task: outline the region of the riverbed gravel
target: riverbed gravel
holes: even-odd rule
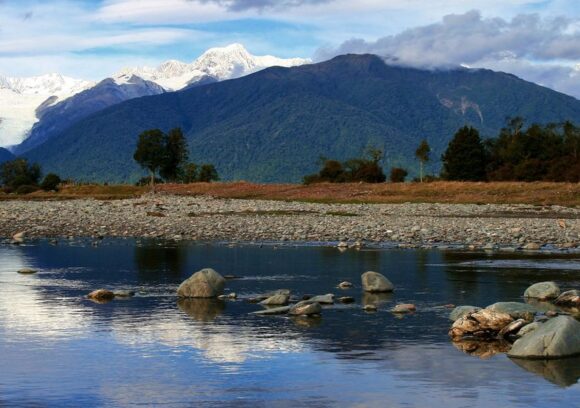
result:
[[[0,202],[0,236],[9,239],[15,234],[23,232],[26,238],[45,237],[147,237],[179,240],[184,239],[207,241],[285,241],[341,243],[343,247],[385,242],[403,247],[461,245],[472,248],[536,250],[542,248],[577,248],[580,243],[580,209],[556,206],[449,204],[329,204],[258,200],[224,199],[204,196],[149,195],[134,199],[103,201],[92,199],[60,201],[37,201],[17,200]]]

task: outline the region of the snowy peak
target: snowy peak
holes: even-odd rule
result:
[[[174,60],[167,61],[156,68],[147,67],[133,68],[126,68],[113,77],[116,78],[125,77],[135,75],[147,80],[155,82],[166,89],[174,91],[179,90],[210,77],[218,81],[236,78],[273,66],[290,67],[310,63],[310,60],[300,58],[284,59],[271,56],[255,56],[249,53],[242,44],[232,44],[224,47],[211,48],[190,64]]]
[[[49,97],[50,96],[61,95],[65,97],[73,95],[94,85],[93,82],[71,78],[54,73],[45,75],[30,77],[0,77],[0,88],[9,90],[22,95],[36,95]]]

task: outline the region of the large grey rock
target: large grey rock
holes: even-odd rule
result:
[[[325,295],[321,295],[315,296],[307,300],[311,303],[330,304],[334,304],[334,295],[332,294],[327,294]]]
[[[537,322],[533,322],[529,324],[524,326],[517,332],[517,336],[522,337],[526,335],[531,333],[536,330],[540,327],[541,323]]]
[[[303,301],[296,304],[291,307],[288,313],[291,315],[299,316],[304,315],[308,316],[321,314],[322,308],[319,303],[313,303],[308,300],[307,301]]]
[[[569,356],[580,355],[580,322],[569,316],[559,316],[549,320],[541,325],[534,331],[517,340],[513,345],[512,349],[508,353],[509,357],[536,359],[549,359],[560,358]]]
[[[180,285],[177,291],[178,297],[189,298],[214,298],[222,294],[225,286],[225,279],[216,271],[210,268],[206,268],[195,273]]]
[[[505,313],[509,315],[514,319],[523,319],[527,321],[532,321],[534,317],[538,310],[534,307],[525,303],[517,302],[497,302],[487,307],[486,309],[498,312]]]
[[[481,310],[481,308],[474,306],[466,305],[462,305],[464,306],[458,306],[454,308],[451,312],[449,316],[450,321],[455,321],[460,318],[470,313],[476,312],[480,310]]]
[[[525,290],[524,297],[529,298],[544,300],[556,299],[560,294],[560,290],[558,286],[553,282],[541,282],[532,285]]]
[[[362,282],[363,290],[367,292],[391,292],[394,290],[394,286],[386,277],[379,273],[370,271],[364,273],[361,277]]]
[[[267,306],[283,306],[288,304],[289,300],[289,295],[288,295],[284,293],[280,293],[269,297],[266,299],[260,302],[260,304]]]
[[[574,307],[580,307],[580,291],[576,290],[571,290],[562,292],[554,302],[557,306]]]

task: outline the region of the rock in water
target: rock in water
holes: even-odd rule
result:
[[[352,287],[353,285],[352,283],[347,281],[342,281],[338,286],[338,288],[343,289],[347,289]]]
[[[484,338],[484,339],[495,338],[502,329],[513,321],[513,318],[509,315],[505,313],[497,312],[486,309],[484,309],[477,312],[472,313],[460,318],[454,322],[450,331],[449,334],[454,340],[459,339],[465,336]]]
[[[558,286],[553,282],[541,282],[532,285],[525,290],[524,297],[528,298],[532,298],[540,300],[547,300],[556,299],[560,294],[560,290]]]
[[[363,290],[367,292],[391,292],[394,290],[394,286],[386,277],[379,273],[370,271],[365,273],[361,276],[362,282]]]
[[[291,307],[288,313],[291,315],[299,316],[304,315],[308,316],[321,314],[322,310],[321,306],[318,302],[313,303],[309,301],[303,301],[298,303]]]
[[[195,273],[180,285],[177,291],[177,296],[184,298],[213,298],[223,294],[225,283],[225,279],[216,271],[210,268],[206,268]]]
[[[33,274],[37,273],[37,270],[29,268],[24,268],[17,271],[20,274]]]
[[[413,304],[397,304],[393,309],[392,307],[391,312],[399,314],[415,312],[417,307]]]
[[[279,293],[281,294],[275,294],[260,302],[260,304],[267,306],[284,306],[288,304],[289,300],[289,295],[288,295],[284,293]]]
[[[115,296],[114,292],[104,289],[98,289],[88,294],[87,297],[90,299],[98,301],[106,301],[113,300]]]
[[[458,306],[454,308],[451,312],[449,316],[450,321],[455,321],[460,318],[470,313],[476,312],[482,310],[481,308],[473,306],[465,305],[461,306]]]
[[[491,305],[487,306],[487,310],[498,312],[505,313],[509,315],[514,319],[523,319],[530,322],[533,321],[534,317],[537,312],[537,309],[530,305],[525,303],[517,302],[498,302]]]
[[[328,294],[324,295],[320,295],[312,297],[308,299],[308,302],[312,303],[329,304],[334,304],[334,295],[332,294]]]
[[[519,339],[514,343],[512,348],[508,353],[509,357],[536,359],[549,359],[560,358],[569,356],[580,355],[580,322],[569,316],[558,316],[544,323],[532,332]]]
[[[263,315],[272,315],[285,314],[289,312],[291,308],[290,306],[281,306],[283,307],[279,307],[267,309],[259,311],[253,312],[250,314]]]
[[[23,243],[24,241],[25,234],[24,232],[20,232],[15,234],[14,234],[12,238],[13,241],[19,243]]]
[[[576,290],[571,290],[561,293],[559,297],[553,303],[559,306],[572,307],[580,307],[580,291]]]

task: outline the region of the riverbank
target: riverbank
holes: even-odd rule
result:
[[[11,200],[0,203],[0,236],[7,238],[24,231],[26,237],[101,237],[106,236],[129,237],[146,237],[211,241],[258,241],[347,242],[392,243],[403,247],[457,245],[487,249],[501,248],[534,250],[542,247],[577,248],[580,243],[580,209],[560,206],[545,206],[502,204],[477,205],[473,204],[331,204],[290,201],[250,200],[163,194],[146,194],[137,198],[110,200],[81,199],[71,200]]]
[[[222,198],[311,202],[326,203],[438,203],[461,204],[518,204],[575,206],[580,207],[580,183],[560,183],[538,182],[529,183],[515,182],[449,182],[441,181],[429,183],[381,183],[377,184],[359,183],[338,184],[334,183],[324,183],[307,185],[295,184],[258,184],[242,182],[178,184],[164,184],[156,186],[156,190],[160,193],[191,196],[209,196]],[[136,198],[151,191],[149,187],[139,187],[131,185],[64,185],[58,193],[41,191],[26,195],[4,194],[0,192],[0,201],[13,200],[61,200],[91,198],[106,200]]]

